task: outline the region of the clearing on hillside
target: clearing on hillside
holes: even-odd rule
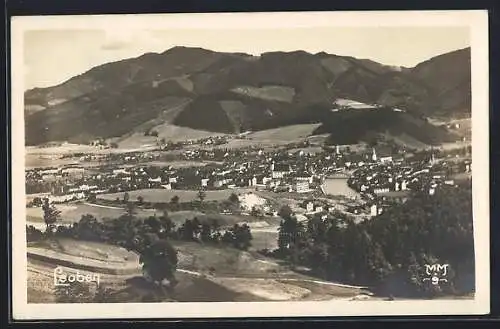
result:
[[[173,125],[169,123],[163,123],[152,128],[151,131],[155,131],[158,132],[158,137],[152,136],[145,136],[143,132],[136,132],[129,136],[125,136],[118,142],[119,148],[134,148],[154,145],[155,147],[158,141],[164,138],[166,142],[175,142],[200,139],[218,136],[222,136],[225,134],[212,132]]]
[[[284,141],[291,142],[298,139],[303,139],[311,136],[314,131],[322,124],[300,124],[271,129],[254,132],[248,135],[249,139],[261,141]]]

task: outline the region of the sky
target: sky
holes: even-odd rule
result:
[[[257,55],[270,51],[287,51],[304,50],[312,53],[323,52],[369,59],[388,65],[412,67],[437,55],[470,46],[468,27],[425,26],[419,27],[332,27],[253,29],[185,29],[173,28],[160,30],[128,29],[122,26],[118,29],[32,30],[24,32],[25,90],[37,87],[45,87],[57,85],[98,65],[128,58],[136,57],[148,52],[162,52],[175,46],[185,46],[200,47],[216,51],[241,52]]]

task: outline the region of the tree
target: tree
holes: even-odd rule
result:
[[[78,225],[74,226],[74,231],[75,236],[82,240],[93,241],[103,241],[107,238],[106,233],[107,233],[104,228],[102,224],[98,222],[94,216],[90,214],[85,214],[87,215],[83,215],[78,223]]]
[[[278,213],[278,214],[281,218],[286,219],[290,218],[292,216],[293,212],[289,205],[285,205],[281,207]]]
[[[161,227],[159,235],[162,238],[173,237],[173,236],[175,229],[175,224],[171,219],[169,216],[167,211],[165,210],[162,215],[159,219]]]
[[[124,193],[123,202],[126,203],[128,202],[130,197],[128,192],[126,192]]]
[[[26,224],[26,230],[27,242],[34,242],[42,240],[43,236],[43,233],[39,230],[37,229],[33,226],[32,225],[28,226]]]
[[[212,236],[212,232],[211,227],[208,223],[204,222],[206,223],[202,223],[200,237],[203,242],[207,242],[211,241]]]
[[[193,233],[195,239],[199,239],[200,237],[201,232],[202,228],[202,224],[200,220],[196,217],[194,217],[192,221]]]
[[[241,225],[235,224],[233,228],[232,227],[232,232],[234,237],[233,241],[234,247],[238,249],[247,250],[251,245],[251,241],[253,238],[250,229],[250,227],[245,223]]]
[[[43,202],[41,198],[39,197],[35,197],[34,199],[33,197],[32,203],[33,207],[41,207],[43,204]]]
[[[234,193],[233,193],[229,196],[228,200],[233,204],[238,205],[240,204],[240,201],[238,195]]]
[[[144,200],[144,199],[140,194],[137,198],[138,204],[141,205],[143,204]]]
[[[206,192],[202,190],[199,190],[197,196],[197,197],[200,201],[200,203],[204,203],[203,202],[206,198]]]
[[[144,249],[140,254],[140,261],[143,265],[143,270],[147,275],[155,284],[159,285],[162,290],[165,284],[164,279],[168,280],[169,288],[172,289],[176,284],[175,273],[178,261],[177,252],[167,240],[161,240],[161,239],[152,242],[144,248]]]
[[[137,212],[136,205],[132,202],[128,202],[126,206],[126,214],[130,217],[132,217],[137,214]]]
[[[251,216],[259,218],[262,218],[263,216],[262,212],[257,207],[253,206],[250,213]]]
[[[221,241],[226,244],[234,244],[234,237],[235,239],[233,232],[230,230],[226,231],[225,232],[222,236]]]
[[[44,202],[44,203],[42,207],[43,211],[43,215],[44,221],[46,225],[46,232],[48,233],[52,233],[54,229],[55,223],[60,220],[60,216],[61,212],[58,210],[56,208],[53,204],[50,204],[49,199],[45,197]]]
[[[334,214],[326,219],[317,216],[308,221],[307,225],[304,229],[286,208],[280,211],[283,218],[278,239],[279,249],[294,264],[304,264],[331,280],[339,280],[376,287],[381,293],[398,294],[402,296],[433,296],[440,294],[468,293],[474,290],[474,252],[472,218],[472,190],[469,184],[465,186],[453,187],[443,186],[432,196],[422,192],[414,192],[407,202],[390,207],[382,214],[369,221],[357,223],[342,214]],[[448,283],[440,285],[439,289],[434,286],[424,282],[426,264],[449,264]]]
[[[179,229],[179,235],[182,240],[188,241],[192,241],[194,240],[195,230],[195,226],[191,220],[187,219],[186,219],[184,223]]]
[[[149,232],[159,234],[162,230],[162,224],[160,220],[155,216],[149,216],[144,222],[144,224],[148,226],[148,230]]]
[[[171,206],[174,211],[177,211],[179,208],[179,200],[180,200],[179,196],[175,195],[171,198],[170,202]]]
[[[89,193],[87,200],[88,201],[92,203],[95,203],[97,201],[96,194],[94,193]]]
[[[154,130],[153,129],[150,133],[150,136],[156,137],[160,136],[159,135],[158,131]]]

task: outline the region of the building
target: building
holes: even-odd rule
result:
[[[401,189],[402,191],[406,191],[408,189],[406,180],[404,180],[401,184]]]
[[[312,212],[314,210],[314,206],[313,202],[310,201],[310,203],[309,201],[306,205],[306,211],[308,212]]]
[[[380,193],[379,192],[378,197],[384,199],[382,200],[389,201],[398,203],[402,203],[406,202],[409,196],[409,192],[407,191],[388,191],[390,192]]]
[[[276,164],[273,162],[271,166],[271,174],[273,179],[279,179],[284,177],[290,173],[291,171],[290,165],[282,164]]]
[[[82,167],[71,167],[67,168],[64,168],[61,172],[63,175],[68,176],[74,177],[76,176],[83,177],[84,172],[85,174],[85,169]]]
[[[162,181],[161,177],[156,177],[158,178],[150,178],[148,179],[150,183],[151,182],[161,183]]]
[[[205,179],[201,179],[201,185],[202,187],[206,187],[208,185],[209,179],[207,178],[203,178]]]
[[[254,177],[248,180],[248,186],[256,186],[257,184],[257,179],[258,178]]]
[[[40,171],[40,173],[42,176],[45,175],[56,175],[60,173],[60,170],[58,169],[48,169]]]
[[[113,169],[112,173],[114,174],[112,175],[130,175],[130,171],[129,173],[126,169]]]
[[[300,193],[305,193],[309,191],[309,182],[306,180],[297,180],[294,185],[294,188],[295,192]]]
[[[389,188],[383,187],[379,188],[375,188],[374,191],[375,194],[380,194],[389,192]]]
[[[41,177],[42,180],[47,182],[52,181],[50,182],[55,181],[56,181],[57,178],[56,175],[52,174],[42,174]]]
[[[303,175],[301,176],[295,177],[295,180],[298,181],[305,181],[309,183],[310,184],[312,184],[314,179],[315,178],[311,175]]]
[[[380,157],[380,162],[383,163],[389,163],[393,161],[393,160],[392,156],[383,156],[385,157]]]

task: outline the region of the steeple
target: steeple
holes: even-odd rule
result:
[[[434,149],[435,148],[431,147],[431,156],[429,162],[430,165],[434,165],[436,162],[434,151]]]

